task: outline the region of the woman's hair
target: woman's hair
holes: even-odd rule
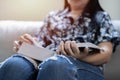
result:
[[[82,14],[82,16],[83,16],[81,20],[79,20],[80,23],[84,22],[83,18],[86,14],[84,13],[89,13],[88,17],[92,19],[94,21],[94,25],[100,26],[95,23],[97,23],[95,19],[95,16],[98,11],[104,11],[100,5],[99,0],[89,0],[89,1],[84,10]],[[69,11],[71,11],[70,5],[67,0],[65,0],[64,5],[64,9],[68,8]],[[96,29],[94,40],[95,38],[95,41],[100,33],[100,27],[94,27],[98,29]],[[84,33],[88,32],[86,31],[86,27],[84,25]]]
[[[68,8],[70,12],[70,6],[67,0],[64,0],[64,9]]]
[[[96,12],[100,11],[104,11],[100,5],[99,1],[97,0],[89,0],[88,4],[86,5],[85,10],[84,10],[82,15],[84,16],[84,13],[89,13],[91,18],[92,17],[96,14]],[[70,12],[71,9],[69,4],[67,0],[65,0],[64,3],[64,9],[68,8]]]

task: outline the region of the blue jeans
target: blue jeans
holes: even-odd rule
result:
[[[41,63],[39,67],[39,71],[38,75],[37,80],[104,80],[103,72],[99,67],[95,66],[89,64],[73,58],[68,56],[67,57],[62,55],[56,55],[58,56],[54,56],[48,59],[42,63]]]
[[[37,72],[31,62],[30,62],[26,59],[24,57],[17,55],[15,55],[9,58],[3,62],[2,63],[0,66],[0,80],[36,80]]]
[[[11,57],[3,63],[2,64],[0,67],[0,80],[104,80],[103,73],[103,71],[99,68],[96,66],[91,65],[87,63],[80,61],[68,56],[67,57],[62,55],[60,55],[54,56],[50,58],[45,61],[42,62],[39,66],[39,70],[36,70],[32,63],[23,57],[18,55]]]

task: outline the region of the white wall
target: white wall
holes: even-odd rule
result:
[[[49,11],[61,9],[63,8],[63,1],[65,0],[0,0],[0,20],[43,20],[48,13]],[[120,19],[120,8],[119,10],[120,5],[119,7],[120,0],[100,0],[100,2],[104,9],[108,12],[109,12],[113,20],[114,19]]]
[[[55,10],[62,9],[63,3],[62,1],[64,0],[0,0],[0,20],[43,20],[46,15],[47,15],[49,11]]]
[[[102,7],[110,14],[112,19],[120,19],[120,0],[99,0],[101,4]]]

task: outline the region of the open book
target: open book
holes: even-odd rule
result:
[[[54,55],[56,52],[52,51],[42,47],[40,47],[26,43],[22,43],[22,44],[19,50],[18,49],[18,53],[22,54],[26,56],[28,56],[32,58],[37,60],[42,61]],[[92,51],[93,52],[99,52],[100,50],[101,49],[97,46],[91,43],[79,43],[77,44],[80,50],[84,50],[85,47],[88,47],[91,54]]]
[[[55,52],[42,47],[40,47],[33,45],[23,42],[21,46],[18,51],[18,53],[19,53],[32,58],[37,60],[42,61],[54,55],[55,53]]]

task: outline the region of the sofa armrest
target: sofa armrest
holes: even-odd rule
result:
[[[12,47],[13,49],[13,44],[14,40],[17,40],[18,39],[20,35],[27,33],[33,35],[38,29],[39,31],[40,26],[44,25],[43,24],[43,22],[41,21],[36,22],[38,21],[0,21],[0,62],[8,57],[14,53]]]

